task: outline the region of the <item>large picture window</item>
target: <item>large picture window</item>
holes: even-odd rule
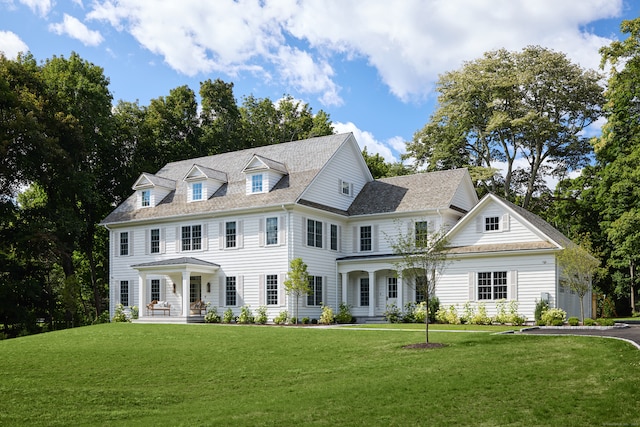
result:
[[[498,271],[496,272],[478,272],[478,300],[492,300],[507,299],[507,271]]]
[[[182,226],[182,251],[193,251],[202,249],[202,225],[194,225],[190,226]]]
[[[314,247],[321,248],[323,247],[322,240],[323,233],[322,228],[322,222],[309,219],[307,222],[307,245]]]
[[[309,282],[311,291],[308,295],[307,300],[307,306],[318,306],[322,305],[322,287],[323,285],[321,276],[309,276]]]

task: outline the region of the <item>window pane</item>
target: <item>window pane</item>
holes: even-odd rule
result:
[[[425,221],[415,222],[415,243],[417,247],[423,247],[427,246],[428,242],[428,222]]]
[[[150,230],[150,252],[153,253],[159,253],[160,251],[160,230],[158,229],[154,229]]]
[[[259,175],[253,175],[252,178],[252,193],[259,193],[263,191],[263,183],[262,174],[257,174]]]
[[[318,221],[316,221],[315,230],[315,246],[319,248],[323,248],[322,241],[322,222]]]
[[[183,251],[187,251],[191,250],[191,227],[189,226],[183,226],[182,229],[182,249]]]
[[[278,305],[278,275],[266,275],[266,301],[267,305]]]
[[[226,232],[225,230],[226,236],[226,247],[229,248],[235,248],[236,246],[236,223],[237,222],[233,221],[231,222],[227,222],[225,226]]]
[[[485,218],[485,231],[494,231],[499,230],[499,217],[495,216],[497,217],[489,217]]]
[[[192,200],[201,200],[202,198],[202,183],[194,183],[192,186]]]
[[[236,288],[236,277],[226,277],[226,295],[225,302],[227,306],[235,306],[237,301]]]
[[[152,279],[151,282],[151,300],[156,300],[156,301],[160,300],[160,280],[158,279]]]
[[[492,299],[491,272],[479,272],[478,275],[478,300]]]
[[[360,251],[372,251],[372,235],[371,226],[364,226],[360,228]]]
[[[330,237],[331,241],[330,242],[330,246],[331,250],[338,250],[338,229],[337,225],[333,224],[331,224],[330,229]]]
[[[266,218],[266,245],[274,245],[278,244],[278,221],[277,217]]]
[[[141,200],[141,205],[144,207],[150,206],[150,193],[148,190],[144,190],[141,194],[142,202]]]
[[[128,232],[124,232],[120,233],[120,255],[123,256],[127,256],[129,253],[129,241]]]
[[[202,226],[200,225],[195,225],[191,227],[192,229],[192,250],[200,250],[202,247]]]
[[[124,306],[129,306],[129,285],[128,281],[121,281],[120,284],[120,303]]]
[[[494,292],[493,298],[497,300],[502,299],[507,299],[507,271],[501,272],[494,272],[493,282]]]
[[[369,279],[367,278],[361,278],[360,281],[360,306],[369,306]]]
[[[388,280],[388,298],[397,298],[397,289],[398,291],[397,284],[397,278],[395,277],[389,277]]]

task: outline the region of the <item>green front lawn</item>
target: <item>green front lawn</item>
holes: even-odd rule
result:
[[[401,425],[563,425],[640,424],[638,405],[640,352],[625,342],[599,338],[432,332],[431,340],[448,344],[444,348],[428,350],[405,350],[401,346],[422,341],[424,330],[398,331],[210,325],[171,325],[107,324],[1,341],[0,396],[0,425],[168,425],[288,425]]]

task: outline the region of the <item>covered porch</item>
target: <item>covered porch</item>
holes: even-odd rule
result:
[[[215,281],[220,265],[190,257],[183,257],[132,265],[131,267],[139,272],[138,287],[139,322],[176,323],[186,323],[203,321],[206,310],[206,302],[212,302],[213,289],[211,283],[218,283]]]
[[[350,305],[353,316],[360,320],[379,318],[383,316],[389,305],[395,305],[402,310],[407,302],[414,302],[422,297],[417,293],[413,283],[403,279],[401,272],[396,271],[395,257],[389,256],[387,257],[349,257],[338,260],[338,271],[339,275],[338,296],[339,301]]]

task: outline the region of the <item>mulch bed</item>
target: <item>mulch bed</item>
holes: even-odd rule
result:
[[[411,344],[403,346],[403,348],[408,349],[430,349],[441,348],[446,346],[446,344],[440,343],[430,343],[423,342],[421,343]]]

